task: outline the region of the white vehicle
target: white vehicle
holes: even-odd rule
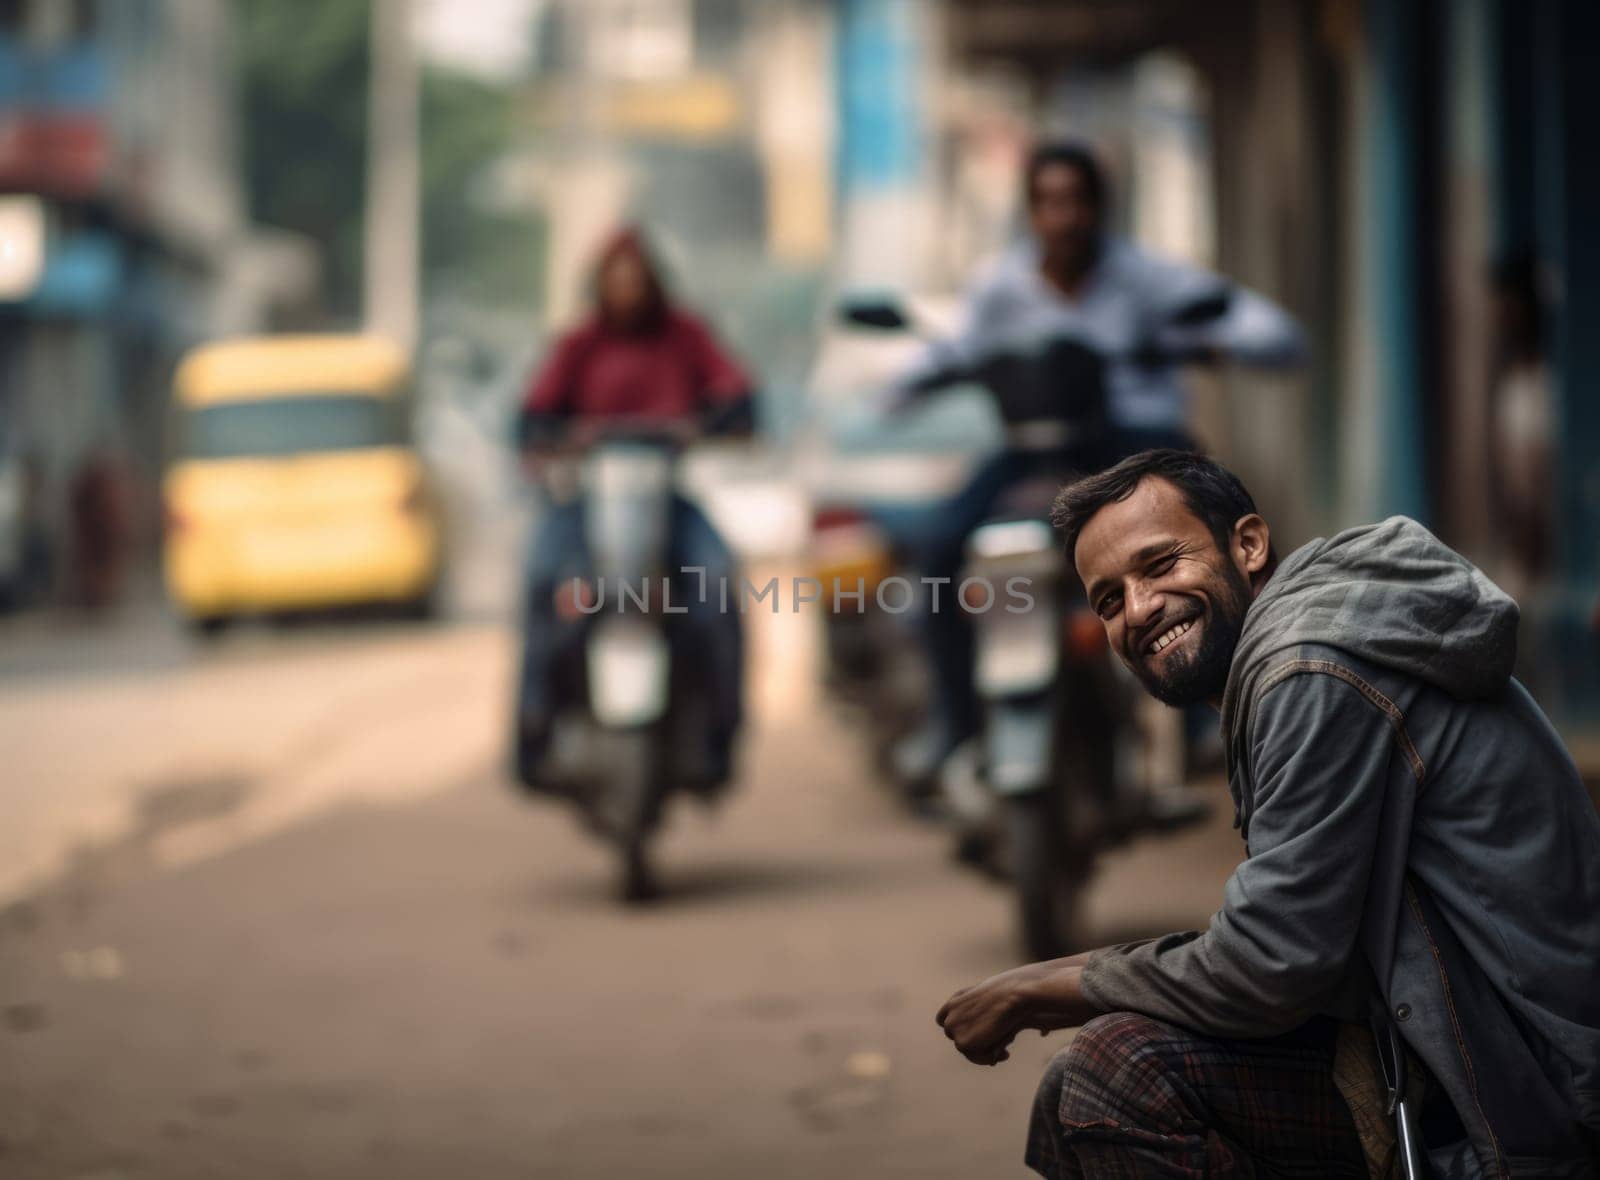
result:
[[[1003,431],[988,394],[979,387],[946,391],[911,415],[888,416],[879,406],[883,391],[912,365],[926,344],[911,334],[879,331],[839,315],[824,328],[806,389],[807,416],[795,444],[793,470],[810,504],[809,573],[830,591],[836,581],[843,592],[863,591],[862,607],[824,613],[823,678],[834,699],[859,715],[874,754],[897,783],[905,777],[893,768],[892,750],[921,718],[928,675],[913,616],[878,610],[876,589],[886,578],[915,572],[907,567],[921,529],[945,499],[958,491],[978,462],[1001,445]],[[926,297],[908,301],[920,322],[947,328],[959,313],[959,301],[951,297]],[[915,794],[920,785],[901,783]]]

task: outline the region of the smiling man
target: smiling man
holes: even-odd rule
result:
[[[1600,1136],[1600,821],[1556,732],[1512,674],[1518,613],[1512,600],[1416,522],[1398,517],[1310,543],[1278,562],[1268,525],[1237,477],[1196,453],[1151,450],[1063,490],[1056,520],[1113,648],[1152,694],[1172,706],[1207,700],[1221,710],[1236,819],[1247,849],[1208,928],[1021,967],[955,993],[937,1016],[946,1033],[972,1062],[998,1064],[1018,1033],[1084,1026],[1046,1072],[1034,1111],[1027,1162],[1046,1177],[1381,1176],[1394,1166],[1392,1125],[1382,1112],[1371,1028],[1398,1033],[1408,1067],[1407,1098],[1436,1176],[1595,1177]]]

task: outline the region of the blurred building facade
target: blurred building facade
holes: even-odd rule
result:
[[[527,133],[520,190],[543,210],[548,236],[545,294],[546,320],[553,327],[571,321],[588,303],[588,268],[601,239],[623,221],[646,226],[682,296],[704,309],[740,353],[760,359],[771,415],[781,419],[794,402],[796,381],[808,358],[812,315],[833,254],[833,5],[825,0],[549,0],[538,22],[534,66],[521,99]]]
[[[1574,0],[978,0],[529,0],[530,53],[510,77],[521,132],[515,151],[464,185],[489,203],[539,214],[546,329],[581,313],[593,249],[618,222],[639,220],[655,235],[678,287],[763,374],[769,427],[793,421],[828,293],[843,286],[954,291],[1018,229],[1018,168],[1033,137],[1060,132],[1094,142],[1116,178],[1119,226],[1149,246],[1219,268],[1277,298],[1302,318],[1317,346],[1313,365],[1297,378],[1197,375],[1196,419],[1201,436],[1248,477],[1290,541],[1399,510],[1419,516],[1510,584],[1527,606],[1529,671],[1556,707],[1600,711],[1595,615],[1600,512],[1600,406],[1585,387],[1600,376],[1600,335],[1582,330],[1600,303],[1600,239],[1585,212],[1600,205],[1600,167],[1582,147],[1600,50],[1600,6]],[[250,226],[240,186],[229,5],[208,0],[0,0],[0,457],[27,456],[48,517],[63,517],[71,474],[100,439],[120,440],[146,466],[159,454],[164,385],[175,353],[196,339],[258,327],[268,307],[315,282],[310,251]]]
[[[72,488],[86,466],[114,462],[129,497],[127,520],[153,527],[145,490],[161,453],[166,385],[176,353],[199,338],[256,327],[267,303],[310,282],[312,261],[303,247],[253,231],[247,223],[237,161],[228,6],[205,0],[8,0],[0,5],[0,211],[5,245],[0,284],[0,448],[8,462],[27,465],[33,525],[62,562],[70,549]]]

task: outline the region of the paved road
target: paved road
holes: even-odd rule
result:
[[[964,1064],[941,1038],[931,1016],[949,991],[1012,962],[1006,895],[951,866],[940,833],[906,819],[865,774],[849,730],[815,697],[806,618],[763,618],[754,638],[755,711],[743,788],[719,814],[678,811],[663,846],[666,901],[632,913],[612,903],[610,864],[563,813],[516,797],[497,770],[513,639],[497,626],[310,628],[236,635],[209,652],[191,646],[158,616],[134,614],[95,633],[0,634],[0,899],[0,1173],[10,1178],[431,1177],[1020,1177],[1021,1136],[1037,1072],[1061,1039],[1025,1041],[1010,1063],[989,1071]],[[1114,857],[1097,880],[1089,915],[1098,937],[1120,938],[1203,922],[1239,849],[1221,817],[1211,828]]]

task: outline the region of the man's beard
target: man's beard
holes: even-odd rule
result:
[[[1230,564],[1223,573],[1224,593],[1213,596],[1210,617],[1202,620],[1202,634],[1198,648],[1187,658],[1178,652],[1158,670],[1151,667],[1146,657],[1141,656],[1132,665],[1134,672],[1149,693],[1164,704],[1177,707],[1218,699],[1223,693],[1250,599],[1249,586]]]

